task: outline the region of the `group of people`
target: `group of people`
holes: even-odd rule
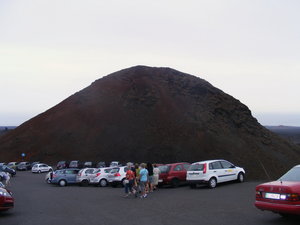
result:
[[[139,165],[137,164],[133,165],[132,163],[127,163],[127,165],[128,169],[126,173],[125,186],[125,197],[127,197],[132,194],[137,198],[140,194],[140,198],[146,198],[149,193],[152,192],[157,189],[158,185],[159,175],[160,171],[156,164],[152,165],[151,163],[146,163],[148,164],[143,163]]]
[[[2,171],[0,171],[0,182],[2,182],[2,183],[6,188],[10,183],[10,174],[6,172]]]

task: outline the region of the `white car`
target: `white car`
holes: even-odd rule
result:
[[[90,184],[90,181],[94,173],[94,172],[98,170],[97,168],[83,168],[85,169],[81,169],[78,173],[76,177],[76,182],[83,186],[88,186],[86,185]]]
[[[39,164],[35,164],[32,168],[32,170],[31,168],[32,173],[37,173],[48,172],[53,171],[53,168],[50,166],[46,164],[42,163],[37,163]]]
[[[116,167],[111,170],[107,177],[108,179],[109,184],[114,187],[118,186],[120,183],[123,186],[125,186],[125,181],[126,173],[128,169],[128,167],[126,166],[122,166],[120,167]]]
[[[186,179],[191,188],[196,187],[197,184],[207,184],[211,188],[215,188],[218,183],[226,182],[236,180],[243,183],[245,176],[245,172],[243,168],[236,166],[229,162],[225,160],[210,160],[208,161],[204,161],[192,163],[187,172],[187,177]]]
[[[104,187],[108,185],[108,176],[110,172],[113,168],[109,167],[104,167],[106,168],[99,168],[95,171],[94,172],[91,176],[90,181],[91,184],[95,184],[101,186],[99,187]]]

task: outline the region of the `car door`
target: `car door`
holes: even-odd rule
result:
[[[211,173],[211,177],[214,176],[217,178],[217,182],[219,183],[224,182],[224,176],[225,174],[222,166],[220,162],[221,161],[216,161],[209,164],[209,170],[212,174]]]
[[[92,176],[92,174],[93,174],[95,170],[93,169],[86,169],[83,175],[84,178],[88,180],[90,180]]]
[[[65,177],[68,183],[74,183],[76,182],[76,178],[78,170],[76,173],[76,170],[66,170],[65,173],[66,176]]]
[[[39,165],[39,168],[41,172],[45,172],[48,171],[47,168],[48,167],[44,164],[40,164],[42,165]]]
[[[184,169],[182,164],[177,164],[179,165],[175,165],[172,171],[172,177],[175,177],[182,181],[185,181],[186,179],[186,171]]]
[[[220,161],[221,164],[223,168],[224,172],[224,181],[229,181],[238,179],[237,178],[237,170],[235,166],[227,161]]]

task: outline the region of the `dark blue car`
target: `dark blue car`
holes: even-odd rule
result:
[[[68,168],[66,169],[56,170],[50,174],[50,182],[53,184],[57,184],[60,186],[65,186],[69,184],[72,184],[77,183],[76,178],[77,175],[80,170],[81,169],[72,168]]]

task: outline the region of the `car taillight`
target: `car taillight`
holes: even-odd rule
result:
[[[297,194],[286,194],[286,199],[284,200],[291,201],[299,201],[300,200],[300,196]]]
[[[77,175],[81,176],[83,174],[81,172]]]
[[[114,175],[115,177],[120,176],[121,176],[120,173],[115,173]]]
[[[204,175],[207,171],[207,164],[205,162],[203,169],[203,173]]]
[[[260,191],[256,191],[256,198],[262,198],[262,192]]]
[[[96,176],[97,177],[101,175],[101,173],[97,173]]]
[[[53,178],[57,177],[56,174],[53,174],[52,177]]]

